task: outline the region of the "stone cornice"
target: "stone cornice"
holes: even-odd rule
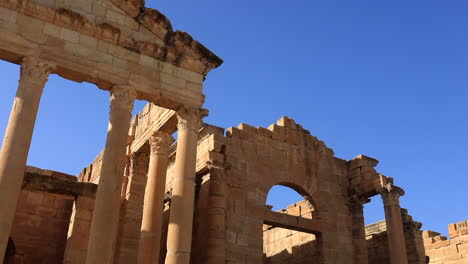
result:
[[[188,33],[180,31],[174,31],[170,21],[168,18],[157,10],[145,7],[145,0],[110,0],[116,5],[138,21],[142,25],[148,29],[161,39],[165,40],[169,45],[185,52],[203,61],[206,65],[210,67],[208,71],[221,65],[224,62],[220,58],[200,43],[192,38]]]
[[[108,23],[95,24],[76,12],[67,9],[61,8],[56,9],[47,7],[29,0],[0,0],[0,7],[4,7],[42,20],[46,22],[65,27],[83,34],[103,40],[122,47],[137,53],[146,55],[165,62],[205,75],[211,70],[219,66],[224,62],[220,58],[186,33],[179,31],[174,32],[169,20],[162,14],[156,10],[144,7],[144,0],[112,0],[112,2],[158,37],[164,41],[164,45],[148,41],[139,41],[128,35],[123,34],[120,29]]]

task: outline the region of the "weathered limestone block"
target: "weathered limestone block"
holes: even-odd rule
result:
[[[423,231],[423,238],[425,250],[431,264],[456,264],[461,263],[463,264],[468,263],[468,221],[465,220],[454,224],[450,224],[448,228],[450,239],[436,232],[430,231]]]

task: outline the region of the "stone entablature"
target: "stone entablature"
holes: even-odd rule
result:
[[[34,0],[25,1],[13,0],[1,0],[0,5],[9,9],[15,10],[30,16],[36,17],[44,21],[69,28],[73,30],[99,39],[103,39],[137,53],[144,54],[159,60],[206,75],[210,70],[219,66],[223,61],[197,41],[192,38],[188,33],[180,31],[173,31],[170,21],[158,11],[144,6],[144,1],[132,1],[138,4],[133,7],[130,1],[114,0],[108,1],[119,9],[113,8],[106,10],[110,6],[103,1],[82,1]],[[153,33],[153,40],[149,36],[143,37],[142,34]],[[139,30],[142,26],[147,30]]]
[[[130,7],[130,2],[105,0],[86,0],[62,1],[56,0],[0,0],[0,58],[18,64],[24,56],[34,55],[58,65],[53,72],[65,78],[80,82],[86,81],[98,85],[101,89],[110,90],[113,84],[130,84],[136,88],[138,99],[151,101],[170,109],[177,109],[182,105],[200,107],[205,99],[202,90],[204,77],[210,70],[219,66],[223,61],[185,32],[173,31],[169,21],[156,10],[145,8],[143,2],[137,1],[139,5],[133,5],[133,9],[140,11],[136,14]]]
[[[430,264],[464,264],[468,263],[468,219],[454,224],[450,224],[448,228],[450,239],[444,236],[437,232],[431,231],[423,231],[424,246],[426,250],[426,254],[429,258]]]

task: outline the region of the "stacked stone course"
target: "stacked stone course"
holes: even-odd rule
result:
[[[426,249],[426,254],[429,258],[431,264],[468,264],[468,221],[466,220],[454,224],[450,224],[448,228],[450,239],[436,232],[430,231],[424,231],[423,233],[424,245]]]

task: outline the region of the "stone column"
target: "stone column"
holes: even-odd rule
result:
[[[168,132],[157,131],[149,138],[150,150],[150,158],[144,199],[143,216],[139,243],[138,264],[153,264],[158,263],[160,254],[162,226],[164,210],[164,202],[166,178],[167,166],[170,146],[174,140]]]
[[[43,89],[50,73],[56,68],[53,64],[43,61],[35,57],[30,56],[23,59],[21,67],[19,84],[10,115],[0,154],[0,257],[0,263],[4,256],[14,217],[18,198],[23,180],[26,163],[35,124],[38,109]]]
[[[208,228],[207,239],[206,258],[203,263],[210,264],[226,263],[226,219],[227,203],[226,198],[227,194],[225,176],[225,170],[229,169],[230,166],[224,162],[214,161],[210,161],[208,164],[210,179],[210,194],[208,208]]]
[[[405,239],[403,229],[403,225],[401,215],[401,209],[399,203],[399,197],[404,195],[404,191],[400,188],[392,185],[388,185],[378,191],[381,195],[384,203],[385,216],[386,218],[387,234],[389,246],[390,264],[408,264],[406,249],[405,244]]]
[[[195,190],[195,178],[198,132],[201,126],[202,118],[207,114],[206,110],[181,108],[177,113],[178,121],[178,141],[177,145],[172,197],[170,209],[170,214],[168,230],[166,264],[190,264],[190,259],[192,236],[194,206]]]
[[[368,253],[366,237],[365,232],[365,226],[363,210],[364,210],[364,204],[369,202],[370,200],[366,198],[356,197],[351,198],[349,207],[352,215],[352,232],[354,255],[353,260],[355,264],[368,264]]]
[[[112,88],[110,101],[110,115],[107,138],[102,160],[102,164],[99,182],[93,214],[87,257],[87,264],[109,264],[113,263],[113,258],[116,241],[119,219],[119,215],[121,203],[121,192],[125,163],[125,158],[131,114],[136,96],[134,89],[128,86],[118,85]]]

